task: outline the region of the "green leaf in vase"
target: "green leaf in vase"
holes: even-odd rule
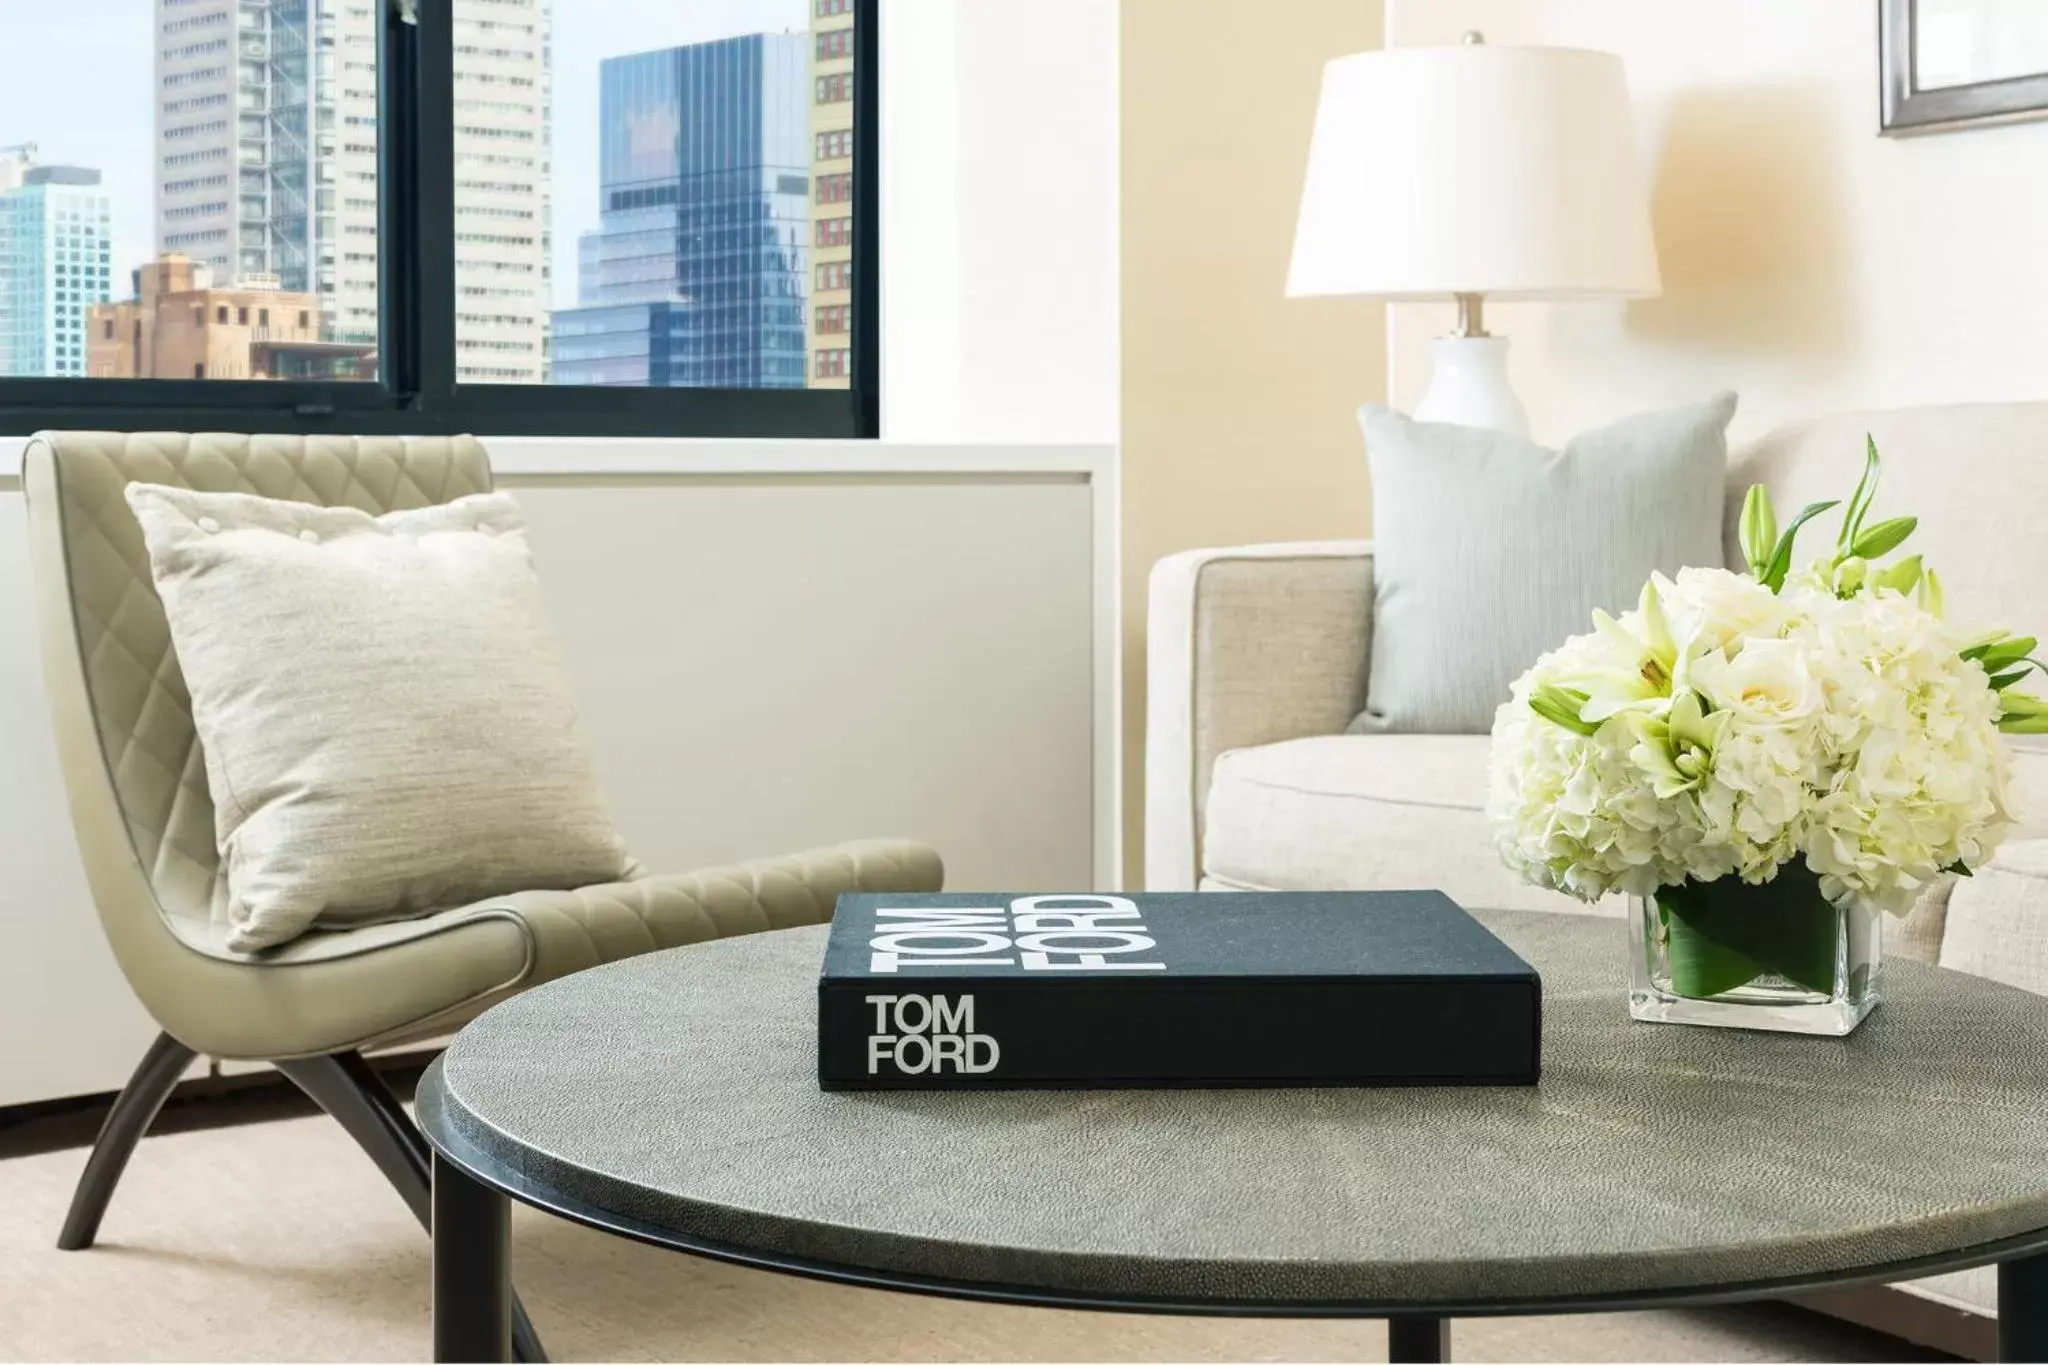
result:
[[[1731,989],[1765,973],[1774,973],[1816,992],[1833,991],[1838,939],[1838,911],[1821,896],[1818,878],[1801,860],[1781,867],[1772,881],[1754,887],[1734,877],[1662,888],[1657,893],[1659,904],[1670,909],[1672,952],[1677,953],[1682,934],[1705,942],[1685,947],[1700,986],[1729,979],[1741,960],[1751,967],[1749,976],[1708,993]],[[1691,996],[1680,984],[1674,964],[1674,989]]]
[[[1763,974],[1762,968],[1738,951],[1698,931],[1682,915],[1670,914],[1666,923],[1667,940],[1666,959],[1673,993],[1688,998],[1705,999],[1747,985]]]

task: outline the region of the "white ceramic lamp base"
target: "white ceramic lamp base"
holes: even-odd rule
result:
[[[1413,416],[1418,420],[1494,429],[1525,436],[1529,431],[1526,413],[1509,384],[1507,369],[1507,339],[1499,335],[1438,337],[1432,344],[1433,369],[1430,384]]]

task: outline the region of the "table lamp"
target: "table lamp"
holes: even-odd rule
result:
[[[1484,331],[1485,299],[1568,299],[1655,295],[1659,274],[1622,62],[1615,54],[1563,48],[1488,46],[1475,32],[1459,47],[1391,49],[1338,58],[1326,65],[1288,280],[1288,296],[1359,295],[1393,300],[1454,299],[1459,306],[1456,330],[1434,342],[1432,379],[1415,417],[1527,433],[1527,418],[1507,379],[1506,340]]]

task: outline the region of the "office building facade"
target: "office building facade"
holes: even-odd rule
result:
[[[811,77],[809,82],[811,154],[811,289],[807,325],[807,352],[811,387],[848,388],[852,370],[852,346],[854,51],[854,0],[807,0],[811,7]]]
[[[155,0],[156,250],[203,262],[224,287],[247,278],[316,297],[324,339],[350,346],[377,342],[377,5],[365,0]],[[455,0],[458,378],[494,382],[539,382],[545,377],[548,286],[548,0]]]
[[[135,270],[136,297],[91,308],[88,321],[88,371],[92,378],[357,380],[376,378],[375,344],[324,340],[318,298],[303,291],[284,291],[273,277],[246,276],[233,287],[215,288],[211,267],[174,253],[156,259]]]
[[[556,312],[553,375],[556,383],[677,387],[793,388],[805,385],[805,294],[809,224],[806,87],[808,34],[758,34],[607,59],[600,70],[600,225],[579,239],[578,307]]]
[[[0,149],[0,377],[83,377],[87,372],[86,320],[89,307],[110,297],[111,202],[98,170],[62,165],[34,165],[29,146]]]

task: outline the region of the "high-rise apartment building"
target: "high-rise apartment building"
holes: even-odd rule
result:
[[[810,236],[812,277],[807,335],[811,387],[847,388],[851,375],[853,174],[854,76],[854,0],[811,0],[810,98],[811,178]]]
[[[807,34],[751,35],[606,59],[600,68],[599,226],[579,239],[578,307],[555,313],[554,380],[561,384],[802,388],[806,379],[804,317],[808,233]]]
[[[32,146],[0,148],[0,376],[81,377],[87,373],[86,310],[110,297],[111,206],[98,170],[69,166],[32,164]]]
[[[366,345],[377,341],[377,43],[380,0],[155,0],[156,240],[158,252],[182,254],[207,265],[224,286],[241,279],[268,280],[317,298],[324,337],[341,344]],[[548,279],[549,157],[548,0],[455,0],[458,379],[539,383],[545,376]]]
[[[455,204],[458,380],[485,383],[547,383],[552,295],[551,0],[454,0]]]

